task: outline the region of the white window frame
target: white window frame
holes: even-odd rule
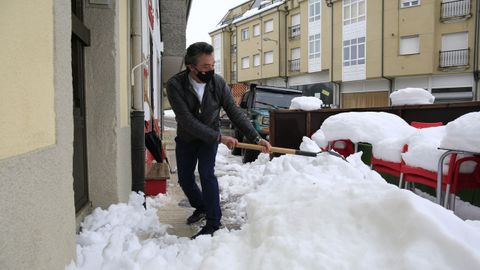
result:
[[[310,35],[309,38],[309,42],[308,51],[309,59],[315,59],[320,58],[320,54],[321,54],[320,50],[320,46],[321,38],[320,34],[316,34],[314,35]]]
[[[274,57],[273,51],[267,51],[269,52],[264,52],[264,65],[273,64],[274,62],[273,56]]]
[[[260,66],[261,62],[260,54],[256,54],[254,55],[253,56],[253,66],[255,67]]]
[[[243,28],[241,31],[241,35],[242,41],[244,40],[248,40],[249,38],[249,28],[247,27],[248,28]]]
[[[295,47],[297,48],[292,48],[291,51],[291,60],[296,60],[300,59],[301,55],[301,48],[299,47]],[[294,55],[298,55],[298,57],[294,57]]]
[[[260,29],[260,24],[256,24],[252,26],[253,30],[253,36],[255,37],[260,35],[261,34]]]
[[[399,46],[399,54],[402,55],[406,55],[419,54],[420,52],[420,42],[419,35],[410,35],[408,36],[404,36],[400,37]],[[415,44],[413,46],[406,43],[411,43],[414,42],[416,43],[416,47]],[[408,47],[413,47],[410,49],[406,48]]]
[[[291,16],[291,26],[301,25],[299,24],[301,24],[301,20],[300,13],[298,13]]]
[[[365,21],[366,17],[366,0],[347,0],[343,1],[343,25],[347,25],[359,22]]]
[[[273,30],[273,19],[271,19],[264,22],[264,32],[267,33],[272,32]]]
[[[349,66],[362,65],[366,63],[366,46],[365,48],[366,40],[365,36],[364,37],[356,38],[349,40],[343,41],[343,66],[345,67]]]
[[[421,4],[421,0],[401,0],[400,3],[400,7],[402,8],[406,8],[410,7],[419,6]]]
[[[308,18],[309,22],[319,21],[320,20],[321,0],[309,0],[308,13]]]
[[[242,69],[248,69],[250,67],[249,64],[249,56],[248,56],[241,58],[242,62]]]

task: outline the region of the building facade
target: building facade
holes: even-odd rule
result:
[[[135,182],[133,148],[134,114],[138,113],[140,126],[139,133],[144,134],[144,120],[157,124],[161,114],[162,64],[163,44],[173,42],[161,36],[161,19],[163,11],[173,12],[186,25],[190,1],[177,1],[172,9],[160,8],[161,0],[120,1],[63,1],[59,0],[23,1],[3,1],[0,11],[0,32],[3,36],[0,53],[2,81],[0,113],[0,179],[3,186],[0,192],[0,269],[64,269],[75,257],[75,235],[80,221],[96,207],[105,208],[114,203],[126,202]],[[185,26],[175,33],[185,36]],[[139,156],[145,155],[141,146]],[[172,41],[179,45],[178,38]]]
[[[330,106],[347,108],[358,107],[387,106],[389,102],[389,94],[393,91],[408,87],[419,87],[430,91],[436,98],[436,102],[452,102],[478,100],[478,31],[478,1],[470,0],[392,0],[296,0],[274,1],[249,1],[230,10],[215,29],[210,32],[216,53],[216,60],[222,62],[216,69],[231,83],[253,83],[302,89],[305,95],[317,96]]]

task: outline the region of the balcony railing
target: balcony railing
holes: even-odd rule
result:
[[[237,73],[236,71],[232,71],[231,74],[231,81],[232,83],[236,83],[237,81]]]
[[[290,72],[299,72],[300,70],[300,59],[293,59],[295,60],[290,60],[289,63],[289,68]]]
[[[441,51],[440,52],[440,59],[439,64],[440,68],[444,69],[445,68],[454,68],[469,67],[470,49],[459,49],[461,50]]]
[[[292,39],[296,39],[300,37],[300,25],[295,25],[290,27],[289,28],[289,38]]]
[[[459,19],[471,17],[471,0],[455,0],[457,1],[442,2],[441,5],[441,19],[442,21],[446,21],[454,19]]]
[[[237,45],[236,44],[232,44],[231,47],[231,54],[236,54],[237,50]]]

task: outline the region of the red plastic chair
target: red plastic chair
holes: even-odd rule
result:
[[[397,177],[399,177],[399,187],[401,188],[403,181],[403,174],[401,170],[401,169],[404,164],[404,163],[402,159],[400,163],[395,162],[387,161],[381,159],[375,158],[372,153],[371,162],[371,168],[378,172],[380,172],[388,174]],[[407,145],[404,145],[402,152],[403,153],[407,151],[408,147]]]
[[[466,157],[462,158],[458,158],[457,154],[451,154],[448,166],[448,173],[442,176],[442,182],[441,184],[442,192],[445,192],[445,207],[450,201],[450,206],[454,206],[455,193],[463,189],[476,188],[480,188],[480,157],[474,156]],[[405,182],[419,183],[433,188],[437,188],[437,172],[427,170],[422,168],[409,166],[410,165],[402,165],[401,168]],[[476,164],[474,171],[470,173],[464,173],[460,172],[460,166],[467,161],[474,161]],[[453,194],[453,198],[449,196]]]
[[[410,125],[413,127],[418,128],[427,128],[434,127],[443,126],[443,123],[441,122],[424,122],[412,121]]]
[[[385,173],[399,178],[399,186],[401,189],[403,182],[403,174],[401,169],[404,164],[403,159],[400,163],[395,162],[387,161],[377,158],[372,154],[371,161],[371,168],[378,172]],[[441,126],[444,124],[441,122],[424,122],[412,121],[410,125],[416,128],[425,128]],[[408,147],[406,144],[402,149],[402,153],[405,153],[407,151]]]
[[[355,153],[355,147],[353,143],[353,142],[348,139],[339,139],[341,140],[336,140],[332,141],[328,148],[330,149],[328,150],[333,150],[337,152],[346,158],[347,157],[352,154]]]

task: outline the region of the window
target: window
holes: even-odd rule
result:
[[[249,38],[249,29],[247,28],[245,28],[241,30],[242,38],[242,40],[248,40]]]
[[[315,34],[317,35],[313,35],[309,36],[309,59],[320,58],[320,34]]]
[[[289,33],[290,40],[291,39],[299,38],[300,34],[300,14],[296,14],[291,17],[291,25]]]
[[[267,64],[272,64],[273,62],[273,51],[268,51],[270,52],[265,52],[264,55],[264,63]]]
[[[401,37],[400,40],[400,55],[404,55],[415,54],[419,53],[419,37],[420,36],[417,35],[413,36],[409,36]]]
[[[291,59],[293,60],[300,59],[300,48],[295,48],[291,49]]]
[[[365,64],[365,37],[360,37],[362,38],[358,38],[344,41],[343,46],[343,66],[349,66]]]
[[[253,55],[253,66],[255,67],[260,65],[260,54],[257,54]]]
[[[222,41],[221,34],[218,34],[214,36],[213,43],[214,51],[221,52],[222,46],[221,48]],[[215,54],[215,61],[214,68],[218,74],[222,72],[221,59],[221,53],[217,53],[219,54]]]
[[[320,20],[320,10],[321,4],[320,0],[309,0],[309,8],[308,6],[309,12],[309,22],[312,22]]]
[[[408,7],[417,6],[420,4],[420,0],[401,0],[401,7],[404,8]]]
[[[260,34],[260,26],[261,25],[257,24],[253,26],[253,36],[259,36]]]
[[[249,57],[247,56],[248,57],[243,57],[242,60],[242,69],[246,69],[249,68]]]
[[[290,71],[300,71],[300,48],[294,48],[292,49],[291,50],[291,54],[290,67]]]
[[[264,23],[264,25],[265,33],[272,32],[273,30],[273,19],[271,20],[269,20]]]
[[[366,11],[365,0],[347,0],[343,1],[343,15],[344,25],[347,25],[363,21],[365,20],[365,15]]]
[[[291,18],[291,26],[301,25],[300,24],[300,14],[294,14],[296,15],[292,15]]]

